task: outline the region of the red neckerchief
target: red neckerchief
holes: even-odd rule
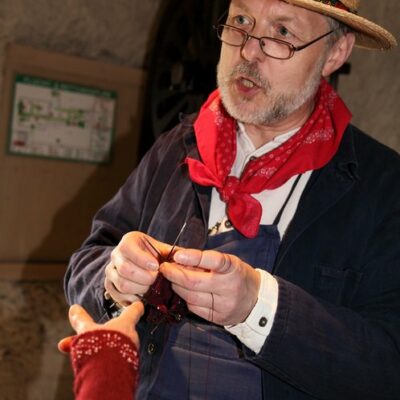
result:
[[[282,185],[293,176],[312,170],[319,169],[328,163],[336,153],[346,128],[351,119],[351,114],[344,103],[331,87],[325,80],[321,80],[314,111],[300,130],[288,140],[275,149],[254,160],[248,162],[240,178],[229,175],[233,164],[236,158],[236,135],[237,123],[227,112],[222,104],[219,90],[214,91],[202,107],[194,126],[197,145],[202,161],[186,158],[191,180],[203,186],[211,186],[216,188],[220,194],[222,200],[227,203],[227,215],[235,228],[245,236],[251,238],[257,236],[262,212],[261,204],[251,194],[258,193],[267,189],[274,189]]]

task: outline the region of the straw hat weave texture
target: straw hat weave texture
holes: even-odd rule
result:
[[[336,0],[286,0],[288,3],[326,15],[339,21],[350,27],[356,33],[356,45],[364,48],[386,50],[396,47],[397,43],[396,39],[392,34],[382,27],[369,20],[358,15],[358,12],[361,0],[344,0],[340,1]]]

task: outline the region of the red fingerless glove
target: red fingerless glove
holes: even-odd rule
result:
[[[134,399],[138,376],[139,359],[136,347],[128,337],[118,332],[109,330],[95,330],[77,336],[72,340],[71,355],[71,361],[75,377],[74,384],[74,392],[77,400],[130,400]]]

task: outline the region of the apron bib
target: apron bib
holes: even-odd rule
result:
[[[223,327],[210,323],[190,313],[182,323],[172,325],[159,365],[158,374],[150,391],[148,399],[184,400],[225,399],[243,399],[262,400],[261,371],[258,367],[247,361],[242,354],[242,346],[236,337],[227,332]],[[226,253],[235,255],[252,266],[271,272],[280,243],[280,236],[276,225],[261,226],[257,237],[250,239],[243,236],[235,230],[209,237],[206,249],[211,249]]]
[[[209,399],[228,400],[241,399],[262,400],[262,373],[260,368],[245,359],[243,354],[242,345],[237,338],[229,333],[221,326],[216,325],[202,319],[193,314],[189,314],[181,323],[171,325],[169,335],[166,341],[160,361],[150,388],[143,391],[148,393],[147,399],[180,400],[202,400]],[[295,181],[286,199],[272,225],[266,225],[260,226],[258,236],[250,239],[233,230],[218,234],[209,236],[205,249],[212,250],[234,255],[255,268],[259,268],[268,272],[272,271],[279,248],[281,238],[277,227],[285,208],[299,181],[301,174]]]

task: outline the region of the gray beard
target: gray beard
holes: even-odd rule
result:
[[[325,60],[322,56],[309,78],[301,90],[293,93],[273,93],[272,86],[268,79],[262,78],[257,65],[244,61],[239,64],[227,75],[223,76],[219,64],[217,70],[217,79],[223,104],[229,114],[237,120],[245,124],[258,125],[271,125],[285,119],[316,95],[320,83],[322,68]],[[261,107],[261,102],[251,111],[247,111],[245,107],[247,103],[251,103],[255,100],[249,100],[243,97],[238,103],[236,99],[232,99],[229,89],[230,85],[234,82],[235,78],[242,74],[250,78],[261,88],[265,97],[268,101],[265,107]]]

